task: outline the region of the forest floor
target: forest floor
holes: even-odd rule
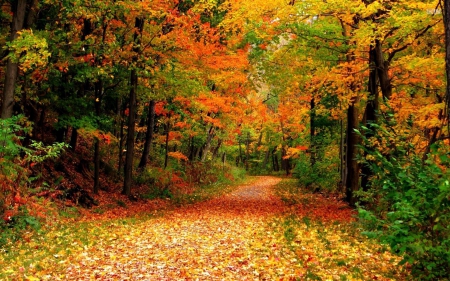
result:
[[[231,192],[206,201],[189,204],[132,218],[101,220],[95,217],[90,221],[77,221],[56,226],[43,232],[37,236],[31,234],[0,254],[0,279],[11,280],[406,280],[406,271],[397,265],[399,259],[391,255],[381,246],[363,237],[354,219],[355,212],[336,198],[300,191],[295,180],[264,176],[235,187]]]

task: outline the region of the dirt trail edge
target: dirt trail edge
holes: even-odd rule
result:
[[[272,188],[282,179],[265,176],[248,185],[240,186],[231,193],[208,201],[177,209],[163,217],[132,225],[127,228],[124,233],[109,241],[101,241],[94,247],[88,248],[72,260],[72,264],[60,276],[53,276],[54,279],[75,280],[232,280],[261,280],[256,264],[267,255],[255,248],[258,243],[257,238],[264,230],[269,218],[284,211],[286,206],[273,194]],[[282,275],[288,276],[287,272]]]

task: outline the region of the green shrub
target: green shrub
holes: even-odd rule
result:
[[[15,241],[20,238],[23,232],[27,230],[34,230],[36,231],[40,229],[41,225],[38,219],[30,215],[25,205],[20,207],[15,213],[14,217],[2,219],[0,222],[0,246],[7,244],[9,242]]]
[[[40,142],[32,141],[29,147],[24,147],[21,142],[31,130],[32,125],[24,116],[19,115],[8,119],[0,119],[0,219],[0,232],[1,230],[0,244],[4,244],[9,240],[14,240],[21,235],[23,231],[30,228],[35,229],[39,228],[39,220],[30,215],[26,206],[26,200],[21,199],[30,193],[29,187],[37,177],[29,177],[30,173],[29,167],[36,165],[48,159],[58,157],[68,145],[64,143],[56,143],[52,145],[46,146]]]
[[[359,208],[359,214],[368,231],[364,232],[367,236],[379,239],[383,243],[389,244],[393,252],[403,257],[402,263],[407,263],[411,265],[413,275],[415,280],[447,280],[450,269],[450,173],[448,168],[450,163],[448,148],[444,145],[434,145],[431,152],[425,159],[416,153],[412,145],[406,141],[406,138],[399,138],[377,126],[377,133],[378,143],[390,143],[390,147],[381,152],[371,145],[371,141],[361,134],[367,156],[363,161],[368,165],[373,173],[369,190],[365,192],[360,192],[360,198],[365,205]]]
[[[336,191],[340,179],[340,175],[337,168],[339,159],[332,157],[324,157],[321,159],[316,161],[312,167],[309,158],[306,154],[301,154],[298,159],[295,159],[296,163],[293,173],[296,178],[298,178],[301,185],[306,187],[311,190],[316,191],[322,190],[330,192]]]

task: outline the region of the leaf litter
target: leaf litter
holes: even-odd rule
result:
[[[209,200],[166,211],[164,215],[142,220],[113,220],[109,222],[85,223],[80,227],[69,228],[64,232],[49,232],[41,239],[41,243],[66,243],[63,251],[59,246],[52,251],[47,249],[38,260],[17,266],[7,266],[4,271],[9,270],[8,280],[201,280],[406,280],[404,271],[397,267],[398,259],[383,250],[382,246],[371,243],[359,234],[359,230],[351,225],[353,212],[337,200],[309,194],[296,195],[296,203],[285,204],[286,194],[275,193],[274,186],[294,186],[293,180],[264,176],[249,184],[239,186],[231,193]],[[32,255],[34,250],[23,243],[24,255]],[[73,236],[70,229],[78,229],[82,235]],[[319,204],[327,204],[323,209]]]

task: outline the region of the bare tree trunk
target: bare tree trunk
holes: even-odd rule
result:
[[[97,138],[95,138],[94,153],[94,185],[93,190],[95,194],[98,194],[99,189],[100,157],[100,140]],[[97,117],[99,117],[101,112],[101,100],[102,96],[103,86],[102,80],[99,80],[95,85],[95,112]]]
[[[315,129],[316,131],[315,122],[315,116],[316,118],[315,109],[315,101],[314,97],[312,97],[310,103],[310,164],[313,169],[316,162],[316,154],[315,135]]]
[[[130,83],[129,106],[129,117],[128,122],[127,143],[127,147],[125,163],[124,172],[124,182],[123,189],[122,193],[128,196],[131,196],[132,174],[133,170],[134,150],[135,124],[136,121],[137,95],[138,78],[136,69],[132,69],[130,75]],[[140,41],[139,37],[143,30],[144,26],[144,20],[141,18],[135,18],[135,27],[137,30],[134,35],[134,44],[133,51],[137,54],[132,58],[136,62],[138,59],[138,54],[140,51]]]
[[[347,146],[346,163],[348,174],[347,172],[346,189],[346,201],[350,203],[353,207],[356,203],[356,198],[355,193],[359,188],[359,165],[356,158],[358,151],[357,146],[359,143],[359,136],[353,131],[359,127],[358,116],[358,104],[359,100],[360,99],[356,98],[349,107],[347,115],[348,118],[347,123]]]
[[[246,146],[245,161],[245,170],[248,171],[249,169],[250,152],[250,132],[247,132]]]
[[[138,79],[136,72],[136,70],[132,69],[130,77],[130,82],[129,106],[128,127],[126,147],[126,154],[124,170],[124,184],[122,193],[128,196],[132,195],[131,194],[132,176],[133,169],[134,149],[135,123],[136,119],[136,95]]]
[[[239,155],[237,159],[236,160],[236,165],[239,166],[239,163],[242,162],[242,157],[243,159],[242,155],[241,140],[240,136],[239,138],[238,136],[239,150]]]
[[[389,68],[389,62],[384,59],[381,43],[379,40],[376,40],[375,45],[374,55],[374,59],[377,71],[378,71],[378,76],[380,84],[381,91],[384,99],[390,99],[392,94],[392,87],[391,80],[390,80],[388,72]]]
[[[165,149],[165,154],[164,169],[166,169],[168,165],[168,158],[169,146],[169,142],[170,124],[170,114],[169,116],[169,120],[166,125],[166,132]]]
[[[119,176],[121,174],[120,172],[123,166],[123,156],[124,138],[124,134],[125,136],[124,129],[124,119],[125,117],[124,110],[121,110],[120,117],[120,124],[119,143],[119,151],[118,168],[118,172]]]
[[[282,153],[281,158],[282,167],[285,171],[287,176],[288,175],[290,174],[291,166],[290,161],[291,160],[283,158],[288,154],[284,146],[282,149]]]
[[[369,52],[369,65],[370,69],[369,74],[368,90],[369,94],[368,99],[365,110],[363,124],[364,124],[373,131],[376,128],[370,125],[377,122],[377,118],[376,114],[379,106],[378,103],[379,96],[378,91],[378,74],[377,67],[375,62],[376,54],[376,50],[372,47]],[[372,172],[370,168],[367,164],[363,164],[361,168],[361,186],[363,190],[368,191],[369,179],[372,174]],[[373,132],[366,132],[366,137],[369,138],[373,136]],[[367,156],[367,152],[364,152],[364,156]]]
[[[149,155],[151,150],[151,146],[153,141],[153,133],[155,121],[155,102],[156,101],[152,100],[149,103],[148,113],[147,120],[147,130],[145,140],[144,148],[141,159],[139,165],[140,169],[146,166],[149,160]]]
[[[203,162],[207,159],[206,158],[211,146],[211,142],[215,133],[214,127],[212,125],[208,131],[207,139],[202,152],[202,157],[201,162]]]
[[[270,153],[271,149],[269,148],[268,148],[265,154],[264,160],[262,164],[262,168],[266,168],[267,165],[269,161]]]
[[[346,162],[344,157],[347,153],[346,152],[346,143],[344,131],[344,122],[341,118],[340,123],[340,149],[339,153],[340,157],[340,176],[341,180],[339,188],[339,190],[342,194],[345,190],[345,185],[347,177],[347,175]]]
[[[216,159],[217,156],[220,148],[222,144],[222,140],[220,138],[217,142],[217,144],[213,150],[212,153],[213,154],[212,157],[214,159]]]
[[[278,172],[280,169],[278,159],[276,152],[277,151],[277,147],[274,147],[273,151],[272,149],[272,163],[273,171]]]
[[[443,4],[441,1],[441,5],[443,6],[443,13],[445,33],[445,44],[446,52],[445,59],[446,67],[445,65],[446,73],[446,92],[445,99],[446,109],[445,116],[447,123],[447,130],[450,136],[450,0],[443,0]]]
[[[18,64],[11,61],[11,59],[8,59],[7,64],[5,76],[5,82],[3,91],[3,95],[1,111],[1,118],[3,119],[10,118],[13,114],[14,99],[14,95],[16,83],[18,72]],[[14,0],[15,6],[13,3],[13,17],[11,27],[11,32],[10,39],[11,41],[15,40],[18,36],[18,31],[22,30],[24,25],[27,5],[27,0],[18,0],[16,3]]]
[[[76,150],[78,135],[78,130],[76,128],[72,127],[72,132],[70,142],[70,146],[72,151],[75,151]]]

